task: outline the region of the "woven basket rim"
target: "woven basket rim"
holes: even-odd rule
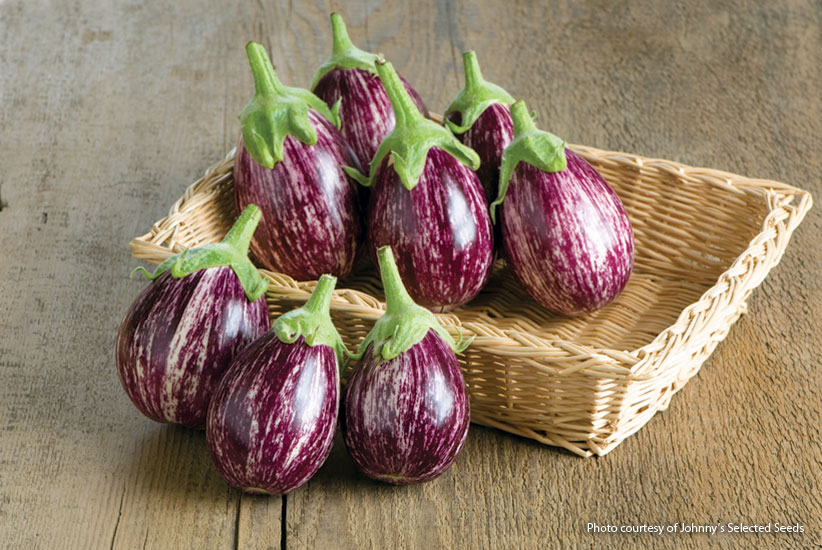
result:
[[[755,249],[761,246],[762,237],[774,223],[784,218],[786,211],[795,211],[792,228],[799,224],[812,205],[812,198],[809,192],[778,181],[753,178],[703,167],[694,167],[668,160],[644,157],[636,154],[605,150],[578,144],[567,145],[583,157],[593,156],[622,164],[654,168],[680,177],[695,176],[727,191],[762,195],[768,199],[770,211],[760,226],[760,230],[751,240],[746,248],[718,278],[716,283],[710,287],[694,302],[685,307],[673,324],[660,332],[652,341],[636,349],[622,350],[596,346],[558,338],[551,338],[518,329],[506,329],[501,332],[522,346],[526,345],[515,336],[526,336],[532,348],[536,342],[542,347],[564,349],[570,353],[583,354],[609,362],[617,356],[621,361],[634,363],[630,373],[637,381],[651,375],[638,375],[638,371],[655,355],[664,348],[675,327],[684,322],[693,310],[703,305],[739,271],[739,266],[753,256]],[[143,257],[136,251],[141,247],[153,248],[158,255],[170,255],[177,252],[155,242],[151,236],[167,231],[166,222],[175,215],[186,212],[186,202],[212,173],[226,164],[232,165],[237,148],[232,148],[222,161],[210,167],[201,178],[189,186],[184,194],[170,209],[169,216],[155,223],[149,232],[133,239],[129,244],[138,258]],[[364,309],[361,301],[376,301],[370,294],[354,289],[338,288],[334,293],[332,307],[356,311],[376,320],[384,310],[384,303],[378,301],[373,308]],[[287,275],[259,269],[273,284],[267,292],[280,295],[276,290],[291,289],[290,298],[307,299],[317,281],[297,281]],[[482,347],[483,325],[496,328],[482,321],[460,322],[457,312],[436,314],[446,327],[456,334],[456,327],[469,330],[476,338],[473,345]],[[166,242],[174,237],[174,231],[162,241]]]
[[[762,205],[761,217],[750,224],[751,238],[736,243],[742,249],[699,297],[679,310],[675,321],[655,334],[649,343],[625,351],[561,338],[535,330],[497,327],[490,318],[460,322],[459,311],[437,315],[445,327],[456,335],[457,331],[476,337],[469,351],[506,363],[506,358],[533,369],[530,375],[568,381],[568,391],[579,393],[580,375],[595,393],[601,380],[609,388],[620,388],[618,395],[609,389],[595,395],[595,403],[563,408],[565,418],[572,409],[574,420],[570,426],[563,417],[535,418],[533,409],[513,407],[515,396],[504,381],[504,400],[496,394],[477,393],[476,400],[485,407],[472,408],[472,421],[564,448],[580,456],[605,455],[648,422],[697,371],[739,315],[745,312],[745,300],[783,255],[791,235],[813,204],[809,192],[777,181],[753,178],[708,168],[693,167],[672,161],[572,144],[568,146],[604,171],[642,174],[664,185],[704,184],[739,198],[729,201]],[[154,223],[150,231],[130,241],[134,257],[158,263],[184,247],[174,242],[180,230],[186,230],[202,205],[222,196],[233,175],[234,148],[224,158],[207,169],[204,176],[186,188],[185,193],[171,206],[168,216]],[[331,308],[370,323],[384,312],[384,304],[369,293],[349,288],[336,289]],[[259,269],[271,282],[267,296],[270,303],[282,298],[303,301],[308,298],[317,281],[297,281],[285,275]],[[497,378],[496,366],[466,364],[467,372]],[[582,417],[589,419],[590,426],[581,433]]]

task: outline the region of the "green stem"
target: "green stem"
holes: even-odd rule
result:
[[[502,204],[505,198],[510,181],[518,164],[523,162],[547,173],[559,172],[567,168],[567,159],[565,153],[566,141],[548,132],[538,130],[530,114],[524,101],[520,100],[513,103],[510,109],[513,122],[514,138],[504,151],[501,160],[499,185],[497,198],[490,204],[490,211],[492,222],[496,223],[496,208]]]
[[[309,300],[301,307],[281,315],[274,323],[272,329],[279,340],[288,344],[294,343],[301,335],[308,346],[325,345],[334,348],[338,363],[338,368],[342,368],[346,363],[346,356],[351,356],[334,325],[330,315],[330,305],[337,278],[324,273],[319,280]]]
[[[246,49],[255,85],[255,94],[240,115],[243,138],[243,145],[255,162],[268,169],[273,169],[276,164],[284,159],[284,141],[287,136],[292,135],[305,145],[314,145],[317,141],[316,132],[309,118],[309,109],[315,110],[339,128],[340,124],[338,114],[330,109],[323,101],[307,90],[283,85],[277,78],[264,47],[260,43],[248,42]]]
[[[513,121],[514,135],[516,137],[531,131],[536,131],[537,128],[530,114],[524,101],[521,100],[514,103],[510,108],[511,116]]]
[[[252,41],[246,45],[246,50],[251,68],[255,86],[255,93],[260,95],[267,94],[274,94],[282,92],[284,87],[281,82],[277,79],[276,75],[265,48],[260,44]]]
[[[377,71],[391,103],[394,111],[396,122],[396,126],[411,126],[420,121],[426,120],[414,103],[391,63],[380,59],[376,62]]]
[[[378,261],[386,298],[386,314],[396,314],[409,307],[415,305],[402,282],[392,251],[390,246],[382,246],[377,252]]]
[[[465,52],[463,56],[465,83],[465,88],[468,90],[473,90],[480,87],[484,81],[475,51],[471,50]]]
[[[331,55],[319,68],[312,81],[311,89],[314,90],[321,79],[332,70],[339,69],[359,69],[364,70],[372,74],[376,74],[374,63],[376,58],[375,54],[361,50],[351,41],[345,24],[341,16],[337,13],[332,13],[331,18],[333,47]]]
[[[344,21],[341,15],[335,12],[331,14],[331,19],[333,42],[333,55],[342,55],[348,51],[356,48],[350,38]]]
[[[454,98],[444,112],[446,117],[445,124],[454,134],[461,134],[469,130],[484,111],[493,104],[509,105],[514,103],[514,98],[502,88],[484,79],[481,72],[476,53],[472,51],[465,51],[463,57],[465,83],[463,88]],[[457,113],[461,115],[460,125],[455,124],[447,116],[453,113]]]
[[[262,213],[259,207],[253,204],[249,204],[243,211],[221,242],[229,245],[243,256],[247,255],[252,237],[262,217]]]
[[[153,273],[148,273],[144,268],[137,268],[152,281],[169,270],[173,278],[182,278],[200,270],[215,267],[226,266],[232,269],[240,282],[249,301],[255,301],[263,295],[268,285],[267,279],[263,278],[248,257],[248,251],[251,239],[263,214],[257,205],[248,204],[221,242],[208,244],[192,249],[187,249],[183,252],[170,257],[157,267]]]
[[[377,252],[382,281],[386,297],[386,310],[360,345],[358,353],[359,358],[373,344],[372,354],[381,361],[392,359],[403,353],[421,341],[431,329],[456,352],[462,352],[472,340],[456,342],[441,325],[432,312],[414,303],[403,285],[391,248],[383,245]]]
[[[331,275],[325,274],[320,277],[312,295],[302,308],[306,311],[315,314],[330,315],[330,306],[333,293],[336,284],[337,278]]]
[[[395,127],[382,141],[377,151],[369,164],[370,173],[367,177],[352,167],[343,167],[347,174],[363,185],[369,187],[373,184],[378,169],[389,154],[393,164],[393,168],[405,188],[410,191],[417,185],[426,165],[428,153],[432,147],[436,147],[449,154],[462,164],[475,171],[480,166],[480,159],[476,152],[459,142],[448,129],[424,117],[412,100],[399,76],[391,64],[382,59],[378,59],[376,65],[378,75],[392,105],[395,117]]]

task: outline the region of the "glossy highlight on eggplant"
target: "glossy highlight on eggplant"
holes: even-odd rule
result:
[[[395,116],[388,97],[376,71],[375,65],[376,55],[359,49],[351,42],[344,22],[339,14],[333,12],[331,19],[333,34],[333,50],[331,56],[318,71],[311,90],[330,107],[339,103],[339,115],[341,122],[341,132],[352,149],[360,167],[366,168],[376,152],[381,141],[395,127]],[[427,117],[428,111],[419,95],[407,81],[400,76],[402,83],[418,109]]]
[[[368,222],[368,245],[373,261],[377,264],[376,252],[379,247],[389,245],[395,250],[399,271],[412,298],[419,304],[434,310],[448,310],[468,302],[479,293],[490,277],[493,258],[493,235],[486,202],[475,173],[444,151],[433,147],[429,152],[425,167],[417,185],[411,191],[405,188],[387,161],[379,168],[370,198]]]
[[[452,464],[464,445],[469,423],[469,405],[467,391],[454,353],[436,333],[430,330],[423,340],[401,355],[389,361],[374,356],[372,346],[366,350],[360,365],[346,387],[345,416],[345,438],[348,449],[359,468],[369,477],[397,485],[428,481],[440,475]]]
[[[340,167],[351,162],[344,154],[342,138],[337,130],[321,117],[310,112],[311,120],[318,125],[318,144],[307,147],[291,137],[285,139],[285,158],[271,171],[254,162],[240,143],[234,169],[235,187],[235,202],[238,209],[249,203],[259,204],[266,216],[251,244],[251,250],[257,260],[268,269],[288,275],[300,281],[316,279],[325,272],[339,277],[347,275],[353,270],[362,233],[359,202],[357,191]]]
[[[207,410],[213,393],[234,356],[269,329],[269,316],[263,292],[267,286],[247,259],[248,241],[259,219],[259,210],[249,206],[221,244],[204,246],[170,258],[148,276],[154,280],[140,295],[127,312],[119,328],[116,346],[116,362],[121,383],[132,402],[146,416],[158,422],[173,423],[195,428],[205,428]]]
[[[481,186],[474,171],[479,164],[479,159],[474,151],[464,146],[446,129],[424,118],[408,96],[391,64],[378,62],[377,69],[390,98],[397,118],[395,129],[383,141],[371,164],[370,176],[355,175],[362,184],[372,187],[368,212],[368,247],[376,264],[376,252],[379,247],[388,245],[394,248],[400,271],[409,293],[417,303],[435,310],[447,310],[466,303],[478,293],[490,276],[493,258],[493,237],[491,223]]]
[[[505,162],[518,137],[504,155],[499,197],[492,208],[501,203],[501,219],[503,244],[507,260],[524,289],[540,304],[550,310],[567,315],[578,315],[596,310],[614,300],[626,285],[632,270],[634,255],[633,231],[626,212],[617,195],[593,167],[554,136],[541,132],[554,140],[551,146],[522,153],[536,162],[558,163],[551,171],[538,167],[527,161]],[[512,107],[516,137],[537,131],[523,103],[519,102]],[[532,136],[531,143],[539,142]]]
[[[386,312],[359,347],[362,358],[348,383],[345,394],[343,431],[345,444],[358,467],[369,477],[397,485],[428,481],[438,476],[450,467],[464,445],[470,421],[470,409],[467,390],[455,353],[463,351],[470,342],[455,342],[431,312],[415,304],[404,288],[390,247],[382,247],[379,252],[379,262],[386,294]]]
[[[326,272],[339,277],[350,273],[354,267],[363,230],[357,189],[341,167],[355,163],[345,139],[329,119],[334,117],[321,101],[307,91],[284,87],[278,82],[263,48],[250,46],[249,54],[258,91],[244,113],[243,137],[238,145],[234,171],[235,203],[239,211],[249,203],[259,204],[265,217],[253,239],[251,249],[258,262],[270,270],[286,274],[298,280],[314,280]],[[246,148],[247,139],[254,139],[253,151]],[[315,109],[318,102],[326,112]]]
[[[237,357],[222,380],[210,406],[206,433],[209,452],[219,472],[230,485],[249,493],[286,494],[307,482],[325,462],[331,450],[337,423],[340,397],[339,359],[344,348],[331,322],[329,309],[335,278],[324,274],[306,306],[279,318],[270,332],[258,340]]]

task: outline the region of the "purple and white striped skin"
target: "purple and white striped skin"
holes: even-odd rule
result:
[[[413,302],[403,282],[391,247],[385,246],[378,250],[377,257],[386,299],[385,312],[359,346],[361,361],[349,380],[344,401],[343,434],[347,448],[361,470],[372,478],[400,485],[430,480],[439,475],[451,465],[464,444],[470,419],[468,395],[455,353],[462,353],[472,340],[456,342],[430,311]]]
[[[264,297],[249,301],[239,280],[230,267],[205,268],[177,280],[167,271],[146,288],[132,305],[120,326],[116,347],[116,358],[120,381],[132,401],[143,414],[155,421],[180,424],[194,428],[203,428],[212,394],[234,356],[241,350],[269,329],[269,316]]]
[[[466,439],[470,420],[468,395],[459,365],[453,351],[432,329],[423,339],[407,351],[388,361],[373,356],[371,345],[366,351],[360,364],[347,385],[344,406],[344,439],[349,452],[360,469],[369,477],[397,485],[429,481],[447,470],[460,452]]]
[[[514,99],[507,91],[483,78],[475,51],[467,51],[463,53],[464,77],[464,85],[445,110],[445,125],[467,146],[473,149],[479,156],[481,163],[477,172],[484,189],[489,203],[496,199],[502,155],[505,149],[513,140],[513,124],[508,106],[514,103]]]
[[[577,315],[596,310],[611,302],[624,288],[632,271],[634,252],[633,235],[629,219],[619,198],[592,166],[573,151],[566,149],[567,169],[552,173],[546,172],[522,161],[515,168],[501,208],[503,245],[507,260],[525,290],[546,309],[569,315]]]
[[[254,237],[251,248],[258,261],[266,267],[300,280],[314,280],[325,274],[343,276],[354,268],[362,228],[358,192],[341,167],[356,162],[339,129],[339,117],[319,98],[305,89],[284,86],[278,79],[264,47],[260,43],[248,42],[246,50],[254,79],[255,93],[240,115],[242,133],[234,168],[234,198],[238,210],[250,203],[258,204],[265,218]]]
[[[413,299],[421,305],[437,310],[451,309],[467,302],[477,294],[490,275],[493,256],[493,240],[490,218],[479,180],[474,172],[481,162],[478,155],[455,138],[448,129],[424,117],[412,100],[392,65],[378,58],[376,68],[395,113],[395,128],[384,138],[371,162],[368,177],[346,167],[346,172],[372,190],[368,211],[368,245],[373,258],[380,246],[392,246],[399,257],[400,272]]]
[[[475,150],[481,159],[481,164],[476,173],[484,189],[488,204],[497,197],[501,160],[504,149],[510,144],[513,138],[513,125],[508,106],[499,103],[488,106],[470,128],[462,134],[457,135],[463,144]],[[455,123],[460,124],[460,117],[458,113],[449,116]]]
[[[254,493],[285,494],[301,486],[313,476],[326,460],[332,448],[339,410],[339,372],[334,348],[326,345],[309,346],[301,335],[294,343],[283,343],[272,331],[258,340],[237,357],[217,389],[208,413],[207,440],[209,450],[216,467],[229,484],[244,491]]]
[[[341,131],[354,153],[361,167],[367,168],[382,140],[395,127],[395,118],[390,102],[378,76],[362,69],[334,69],[321,78],[313,91],[331,107],[341,98],[339,113],[341,121]],[[427,117],[428,111],[421,98],[405,79],[402,79],[406,89],[419,110]]]
[[[302,485],[320,468],[331,450],[339,409],[339,365],[346,350],[330,316],[330,306],[336,280],[334,276],[323,274],[306,304],[281,316],[274,322],[271,332],[257,341],[235,359],[216,392],[209,409],[207,428],[207,441],[214,463],[228,483],[245,491],[284,494]]]
[[[275,164],[273,169],[264,168],[254,160],[240,141],[234,169],[235,202],[238,210],[251,203],[259,205],[263,212],[263,219],[251,243],[251,250],[259,262],[270,270],[286,274],[298,280],[315,280],[325,273],[343,277],[354,269],[362,228],[357,188],[340,167],[353,163],[344,139],[338,130],[319,113],[309,108],[309,119],[318,136],[315,145],[307,145],[290,135],[285,138],[283,146],[283,160]]]
[[[386,157],[378,168],[372,189],[368,213],[368,247],[375,265],[377,248],[387,245],[393,247],[401,276],[410,295],[416,303],[437,311],[446,311],[464,304],[477,295],[490,277],[494,253],[492,226],[482,188],[475,173],[448,153],[435,146],[429,150],[423,172],[417,185],[410,191],[403,186],[397,173]]]
[[[332,13],[331,18],[333,46],[331,56],[319,69],[313,80],[312,91],[330,107],[340,102],[339,111],[342,133],[352,148],[361,168],[367,169],[381,142],[395,128],[395,116],[388,96],[376,72],[376,55],[357,48],[350,39],[345,23],[339,13]],[[429,113],[418,93],[400,75],[400,79],[416,107],[428,118]]]

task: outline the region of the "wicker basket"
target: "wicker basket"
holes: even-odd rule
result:
[[[751,179],[718,171],[576,145],[570,147],[594,165],[622,198],[635,230],[636,256],[634,272],[625,290],[613,304],[580,319],[553,315],[532,302],[507,269],[499,265],[486,288],[468,305],[438,317],[449,330],[477,337],[460,360],[471,397],[471,421],[565,448],[581,456],[604,455],[648,422],[697,371],[745,308],[747,296],[779,261],[791,235],[813,203],[809,193],[778,182]],[[168,216],[154,224],[150,232],[131,241],[134,257],[158,263],[176,251],[220,240],[236,217],[233,201],[233,150],[225,160],[212,167],[173,205]],[[347,345],[354,350],[383,310],[381,285],[372,265],[364,266],[340,282],[332,303],[334,320]],[[271,281],[267,299],[273,317],[307,300],[315,282],[298,282],[287,276],[262,270]]]

